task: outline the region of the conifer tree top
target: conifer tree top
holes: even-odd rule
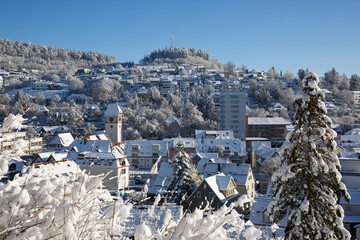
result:
[[[304,92],[308,94],[309,92],[312,96],[313,94],[311,93],[320,92],[321,92],[320,88],[318,86],[318,82],[319,84],[320,80],[317,74],[313,72],[310,72],[304,77],[303,82],[303,88]]]

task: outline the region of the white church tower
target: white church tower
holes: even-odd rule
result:
[[[117,103],[112,103],[110,104],[109,104],[105,112],[105,134],[109,137],[113,144],[114,143],[119,143],[121,142],[122,124],[123,113],[120,107]]]

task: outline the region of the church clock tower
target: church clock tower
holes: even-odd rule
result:
[[[122,125],[123,113],[120,107],[117,103],[112,103],[110,104],[109,104],[105,112],[105,133],[113,143],[120,143],[121,141]]]

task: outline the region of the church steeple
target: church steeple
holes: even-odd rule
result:
[[[113,103],[109,104],[106,111],[105,112],[105,132],[106,134],[110,139],[113,143],[117,143],[121,142],[122,125],[123,113],[120,107],[117,103]]]

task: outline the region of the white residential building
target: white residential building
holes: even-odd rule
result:
[[[196,152],[199,153],[218,153],[218,157],[223,158],[228,158],[233,162],[245,163],[246,157],[246,150],[245,141],[242,141],[238,139],[197,139],[196,142]]]
[[[145,140],[147,141],[139,140],[129,140],[131,141],[126,141],[125,146],[124,152],[130,164],[132,170],[150,170],[160,156],[162,162],[168,160],[168,149],[166,140]]]
[[[242,139],[246,139],[246,107],[247,97],[246,93],[241,92],[237,90],[227,90],[221,92],[220,103],[220,128],[223,130],[233,130],[234,136],[235,138]]]

